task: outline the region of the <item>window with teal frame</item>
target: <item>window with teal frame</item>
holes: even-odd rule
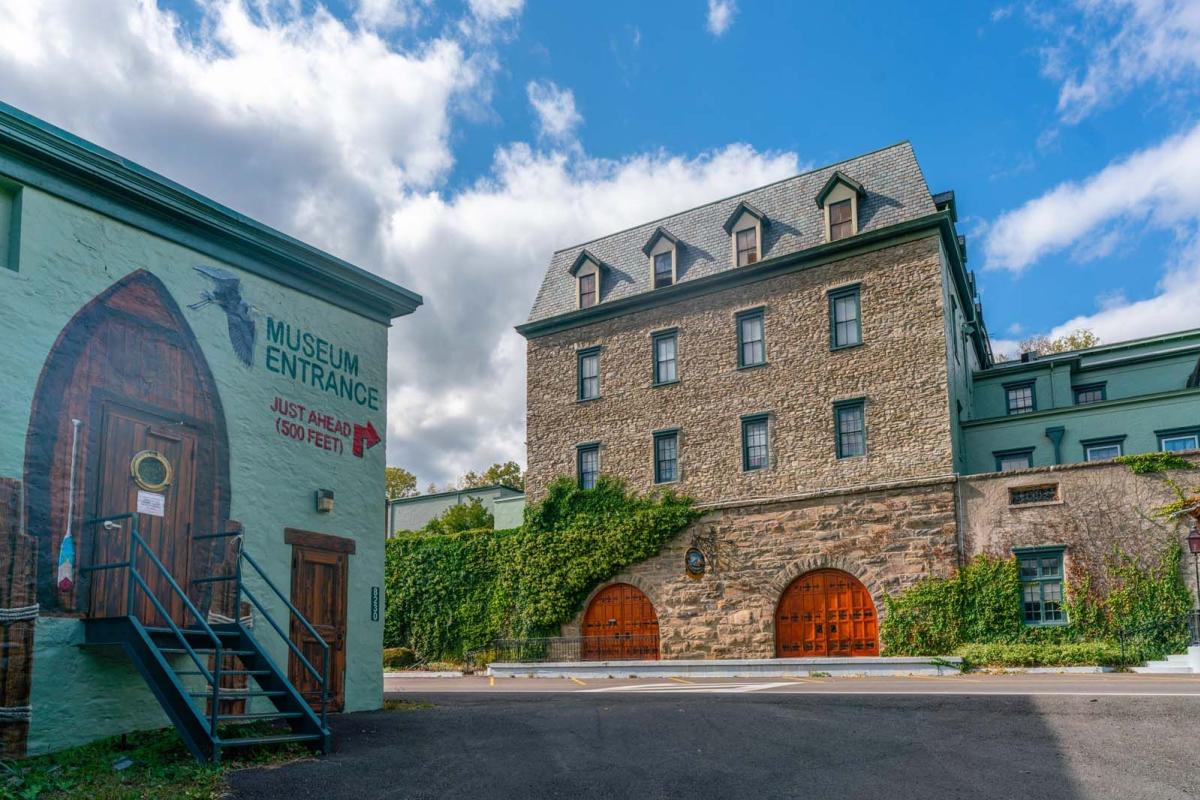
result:
[[[1194,428],[1164,430],[1156,431],[1160,450],[1164,452],[1180,452],[1200,449],[1200,427]]]
[[[740,312],[736,317],[738,344],[738,368],[760,366],[766,363],[765,346],[764,311],[759,308]]]
[[[577,358],[577,400],[584,401],[598,399],[600,395],[600,379],[599,375],[600,361],[600,347],[594,347],[578,351]]]
[[[1013,548],[1018,562],[1021,585],[1024,623],[1029,626],[1044,626],[1065,625],[1068,621],[1064,603],[1064,577],[1063,560],[1065,547],[1060,545],[1032,548]]]
[[[653,385],[671,384],[678,380],[677,350],[678,340],[677,331],[671,330],[652,334],[653,364]]]
[[[21,194],[19,186],[0,179],[0,269],[8,269],[14,271],[18,269]]]
[[[577,479],[580,489],[589,489],[594,488],[600,467],[600,458],[599,451],[601,446],[597,443],[590,443],[577,446]]]
[[[828,293],[829,303],[831,349],[854,347],[862,343],[860,289],[859,285],[854,285],[832,290]]]
[[[1073,389],[1075,404],[1082,405],[1105,401],[1107,399],[1106,394],[1106,381],[1094,384],[1074,386]]]
[[[671,483],[679,480],[679,435],[677,429],[658,431],[653,434],[654,452],[654,480],[656,484]]]
[[[836,451],[838,459],[862,456],[866,454],[867,445],[865,425],[865,402],[862,398],[834,403]]]
[[[769,414],[757,414],[743,417],[741,421],[742,433],[742,450],[743,470],[748,472],[769,468]]]

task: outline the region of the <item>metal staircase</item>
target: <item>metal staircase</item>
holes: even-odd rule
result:
[[[247,746],[301,741],[317,751],[327,752],[332,738],[326,723],[330,647],[242,547],[241,530],[193,537],[198,540],[227,538],[237,546],[235,569],[231,574],[199,577],[192,584],[232,583],[235,614],[241,609],[243,597],[256,612],[254,620],[265,623],[285,641],[289,650],[320,690],[315,709],[288,678],[287,668],[276,664],[251,630],[248,617],[213,623],[200,611],[140,535],[136,514],[122,514],[89,520],[85,525],[98,527],[103,535],[116,535],[128,527],[128,561],[82,568],[88,573],[122,570],[127,574],[126,615],[85,619],[85,640],[88,645],[120,645],[133,662],[191,752],[200,761],[218,762],[224,750]],[[290,619],[303,626],[323,651],[322,669],[318,671],[243,581],[243,565],[248,565],[256,577],[287,608]],[[249,736],[239,735],[236,723],[279,720],[288,726],[277,734]],[[157,595],[138,565],[149,565],[156,583],[169,589],[168,603]],[[139,597],[146,597],[157,612],[157,619],[144,620],[138,616]],[[182,625],[173,619],[167,607],[174,602],[182,606]],[[243,679],[246,688],[229,687],[230,679]]]

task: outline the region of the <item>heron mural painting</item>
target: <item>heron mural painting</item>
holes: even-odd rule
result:
[[[0,103],[0,191],[10,195],[13,214],[0,219],[16,257],[0,264],[0,334],[8,344],[0,361],[6,375],[0,427],[0,617],[0,758],[51,751],[112,734],[173,724],[197,758],[218,758],[225,747],[214,726],[235,712],[276,714],[292,722],[291,738],[327,747],[324,711],[371,709],[380,706],[382,627],[372,614],[368,587],[382,584],[382,540],[376,535],[383,480],[388,326],[420,305],[421,297],[258,223],[30,116]],[[269,697],[245,699],[252,680],[277,682]],[[203,648],[205,637],[218,631],[230,648]],[[205,688],[198,700],[183,685],[198,680]],[[318,508],[314,494],[338,499]]]

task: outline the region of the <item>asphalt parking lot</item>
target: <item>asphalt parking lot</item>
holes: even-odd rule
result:
[[[1200,714],[1200,678],[1098,675],[1094,676],[963,676],[923,679],[819,679],[742,681],[545,681],[525,679],[403,679],[389,693],[412,704],[406,709],[333,717],[336,753],[276,769],[236,772],[230,781],[233,798],[355,798],[779,798],[1052,798],[1059,800],[1114,798],[1169,800],[1200,797],[1200,754],[1195,744]]]

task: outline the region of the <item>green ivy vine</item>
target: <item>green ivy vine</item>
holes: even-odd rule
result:
[[[527,507],[523,526],[507,531],[480,530],[446,534],[402,533],[388,541],[386,549],[386,607],[384,631],[385,647],[409,647],[420,661],[460,659],[466,651],[496,638],[552,635],[575,615],[591,590],[629,566],[657,554],[665,543],[699,516],[691,501],[668,492],[643,497],[629,492],[619,480],[602,476],[593,489],[581,490],[567,477],[550,484],[545,500]]]

